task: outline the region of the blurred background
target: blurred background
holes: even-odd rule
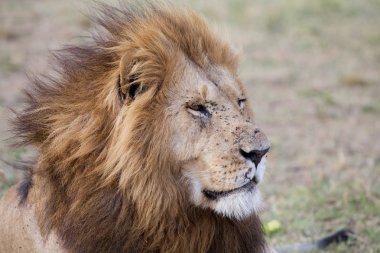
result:
[[[326,252],[380,252],[380,0],[190,0],[176,1],[180,5],[186,4],[202,13],[216,30],[239,50],[241,57],[240,75],[247,87],[257,115],[257,122],[270,138],[273,147],[269,158],[266,179],[262,186],[264,203],[262,214],[264,224],[274,219],[281,223],[281,229],[267,235],[270,243],[276,245],[319,238],[320,236],[347,226],[353,228],[356,234],[354,243],[329,248]],[[45,73],[49,67],[49,51],[59,49],[63,44],[82,43],[93,27],[87,16],[91,11],[92,1],[58,0],[0,0],[0,159],[0,195],[20,178],[20,174],[3,161],[13,162],[27,157],[32,151],[28,148],[9,148],[10,127],[9,120],[13,115],[11,109],[18,111],[23,107],[22,89],[28,86],[27,73]]]

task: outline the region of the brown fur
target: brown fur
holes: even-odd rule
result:
[[[32,175],[20,188],[24,205],[33,207],[40,232],[45,239],[53,231],[62,243],[64,252],[86,253],[105,252],[264,252],[265,244],[259,218],[254,214],[241,221],[223,217],[208,209],[202,209],[189,203],[181,182],[180,165],[166,148],[171,126],[164,117],[170,82],[180,76],[179,62],[183,55],[201,69],[207,69],[214,65],[223,66],[232,73],[236,73],[236,58],[227,45],[209,31],[203,19],[188,10],[171,10],[158,6],[140,7],[133,5],[119,9],[107,6],[101,6],[101,14],[97,20],[103,30],[96,34],[93,42],[81,47],[69,47],[56,54],[57,64],[56,73],[43,80],[36,79],[28,92],[27,108],[19,115],[16,123],[18,135],[22,137],[24,144],[32,144],[39,150],[38,162],[33,166]],[[127,96],[129,81],[141,84],[138,100]],[[34,197],[25,195],[29,187]]]

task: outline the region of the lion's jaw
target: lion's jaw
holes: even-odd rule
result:
[[[172,105],[169,113],[176,123],[172,126],[174,130],[173,137],[173,152],[181,164],[183,177],[187,183],[189,198],[192,204],[201,208],[211,209],[218,214],[231,218],[242,219],[259,210],[261,197],[257,185],[262,181],[265,169],[265,155],[269,147],[269,143],[264,133],[256,127],[253,117],[253,112],[246,102],[247,98],[242,85],[235,75],[222,67],[212,67],[205,73],[189,62],[185,62],[184,73],[173,89],[173,101],[168,101]],[[251,159],[249,153],[257,150],[265,152],[260,159]]]
[[[255,169],[254,167],[249,178],[256,178],[255,182],[250,182],[238,188],[233,189],[230,193],[224,195],[211,200],[205,197],[205,191],[200,178],[196,177],[194,174],[185,172],[185,176],[188,180],[190,191],[190,197],[193,204],[206,208],[210,208],[220,215],[231,218],[243,219],[254,213],[259,211],[261,204],[261,196],[258,185],[263,179],[264,173],[266,168],[265,164],[266,160],[264,157]]]

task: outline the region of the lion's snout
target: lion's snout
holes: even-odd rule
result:
[[[247,152],[242,149],[239,150],[240,154],[246,159],[252,161],[255,165],[257,167],[261,160],[266,154],[269,150],[270,149],[268,146],[268,148],[260,150],[261,149],[255,149],[248,152]]]
[[[245,159],[254,163],[256,167],[257,167],[263,157],[267,154],[270,149],[270,143],[267,137],[260,129],[256,128],[253,132],[246,131],[241,133],[241,135],[239,139],[241,140],[239,144],[240,144],[239,151],[240,155]]]

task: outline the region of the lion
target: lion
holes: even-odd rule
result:
[[[23,180],[7,192],[0,202],[0,252],[14,253],[49,252],[67,253],[126,252],[216,252],[220,253],[269,252],[258,214],[260,207],[259,184],[263,181],[266,157],[270,148],[268,138],[256,124],[250,100],[237,73],[238,57],[229,44],[221,39],[209,29],[204,19],[191,10],[147,4],[143,6],[130,3],[120,8],[102,5],[101,12],[95,19],[100,28],[93,36],[92,41],[80,46],[69,46],[55,53],[54,72],[47,77],[35,78],[27,91],[26,107],[15,119],[15,130],[23,145],[33,145],[38,153],[36,161],[30,165]]]
[[[260,200],[258,185],[262,179],[265,168],[265,158],[270,146],[267,137],[256,125],[248,97],[237,74],[237,57],[228,44],[210,31],[204,20],[192,11],[150,5],[140,6],[132,3],[120,9],[104,5],[97,21],[103,30],[94,36],[93,43],[68,47],[56,54],[56,72],[44,80],[36,79],[27,93],[27,108],[17,116],[16,129],[24,144],[34,145],[39,154],[28,175],[18,187],[18,191],[12,188],[2,200],[1,215],[5,223],[1,228],[0,252],[265,252],[265,242],[257,212]]]

